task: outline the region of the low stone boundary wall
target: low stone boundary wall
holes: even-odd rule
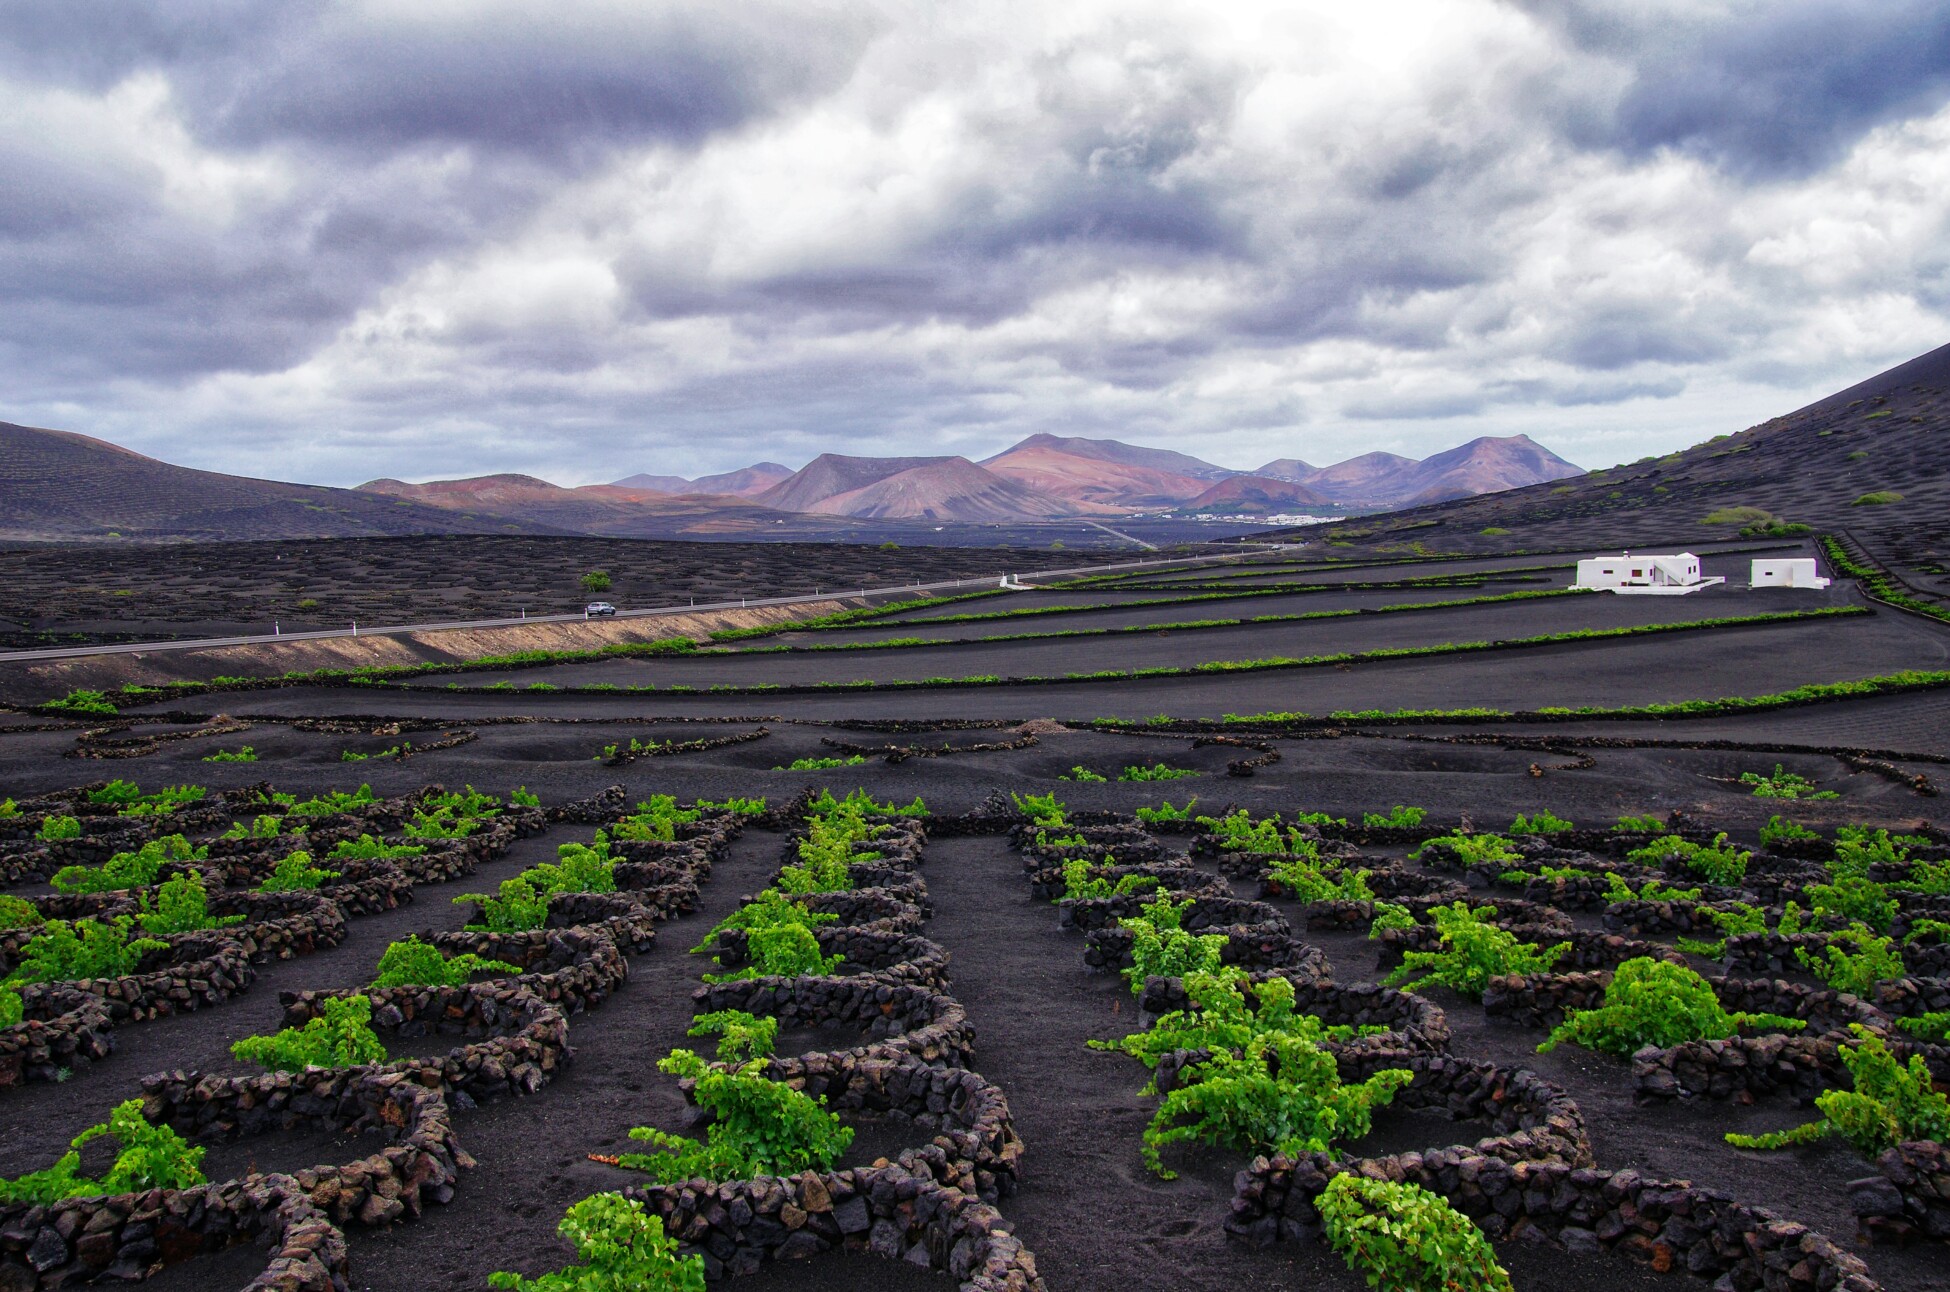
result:
[[[1291,933],[1291,925],[1280,911],[1267,903],[1220,896],[1194,897],[1181,916],[1181,928],[1192,933],[1232,926],[1250,926],[1285,933]],[[1116,927],[1120,919],[1142,917],[1144,906],[1157,899],[1142,895],[1108,898],[1067,899],[1057,904],[1059,926],[1086,931]]]
[[[1220,954],[1221,963],[1249,969],[1276,969],[1295,980],[1325,983],[1332,981],[1332,967],[1323,951],[1280,930],[1261,926],[1224,926],[1200,928],[1199,934],[1220,933],[1228,939]],[[1086,936],[1083,958],[1087,968],[1096,972],[1117,972],[1133,966],[1134,933],[1121,927],[1092,929]]]
[[[1015,1130],[1006,1097],[998,1087],[967,1067],[934,1067],[909,1056],[829,1052],[770,1060],[766,1074],[824,1100],[833,1111],[900,1116],[936,1133],[930,1145],[902,1151],[897,1157],[902,1167],[991,1202],[1016,1190],[1023,1145]]]
[[[862,1044],[847,1051],[888,1056],[906,1055],[932,1066],[966,1067],[974,1059],[975,1033],[963,1007],[950,996],[923,987],[894,983],[872,977],[815,977],[806,976],[744,979],[700,987],[693,995],[693,1011],[700,1014],[724,1010],[741,1010],[754,1015],[776,1017],[784,1026],[833,1025],[859,1028]]]
[[[573,1054],[566,1015],[524,987],[488,982],[453,987],[366,988],[361,992],[371,999],[373,1030],[412,1038],[454,1032],[474,1039],[441,1056],[405,1057],[374,1066],[373,1070],[403,1074],[426,1086],[479,1103],[506,1095],[532,1095],[541,1089]],[[322,1000],[354,994],[346,991],[279,992],[285,1026],[297,1027],[322,1014]]]
[[[1851,1205],[1862,1233],[1873,1242],[1903,1244],[1921,1239],[1940,1241],[1950,1240],[1950,1149],[1931,1140],[1902,1143],[1882,1152],[1874,1162],[1879,1173],[1849,1182],[1847,1186]]]
[[[1346,1171],[1414,1182],[1441,1195],[1498,1240],[1532,1229],[1576,1254],[1618,1249],[1661,1270],[1683,1269],[1735,1289],[1782,1289],[1794,1292],[1877,1292],[1878,1286],[1861,1260],[1824,1236],[1765,1209],[1739,1203],[1727,1195],[1683,1182],[1648,1179],[1635,1170],[1607,1171],[1550,1161],[1508,1161],[1496,1156],[1470,1154],[1450,1162],[1444,1152],[1441,1165],[1431,1170],[1429,1154],[1356,1163],[1304,1158],[1258,1158],[1242,1176],[1227,1229],[1258,1242],[1320,1239],[1320,1223],[1314,1202],[1333,1175]]]
[[[0,1204],[0,1279],[21,1292],[74,1285],[89,1279],[136,1280],[155,1263],[168,1265],[248,1243],[270,1243],[272,1250],[265,1270],[243,1292],[346,1292],[350,1282],[347,1242],[290,1175],[262,1175],[180,1190],[63,1200],[48,1206]]]
[[[32,993],[23,992],[23,1021],[0,1030],[0,1090],[33,1081],[60,1081],[82,1063],[103,1059],[113,1050],[112,1017],[106,1001],[97,995],[58,984],[45,984]]]
[[[461,1168],[473,1164],[455,1137],[448,1105],[440,1091],[422,1086],[408,1074],[365,1067],[343,1067],[226,1078],[172,1071],[143,1078],[144,1117],[156,1124],[168,1125],[191,1140],[246,1138],[283,1131],[328,1131],[347,1134],[385,1127],[392,1141],[382,1150],[348,1164],[328,1164],[289,1173],[313,1203],[337,1224],[382,1225],[421,1214],[425,1204],[450,1202]]]
[[[709,1281],[754,1272],[767,1260],[803,1259],[840,1246],[943,1272],[962,1281],[963,1292],[1046,1292],[1031,1254],[1011,1233],[999,1212],[976,1197],[893,1165],[716,1184],[700,1181],[623,1191],[663,1219],[667,1232],[703,1256]]]
[[[870,928],[829,925],[814,930],[823,956],[842,955],[841,970],[848,975],[865,974],[939,990],[947,987],[949,955],[940,945],[924,937],[886,932]],[[726,970],[737,970],[750,964],[746,930],[728,928],[717,935],[716,952],[719,965]]]

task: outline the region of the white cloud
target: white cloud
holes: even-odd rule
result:
[[[860,5],[782,9],[733,42],[676,11],[658,26],[620,5],[509,34],[468,6],[421,8],[409,21],[347,9],[318,31],[238,23],[221,58],[78,32],[74,78],[16,79],[0,115],[30,142],[40,204],[77,213],[53,233],[32,201],[0,196],[0,286],[19,307],[0,329],[0,363],[15,420],[56,422],[200,467],[333,480],[524,470],[575,483],[646,470],[699,472],[820,451],[988,453],[1031,431],[1118,435],[1248,466],[1282,455],[1324,461],[1379,447],[1422,456],[1476,434],[1527,432],[1582,461],[1636,456],[1753,422],[1941,342],[1950,308],[1950,112],[1942,101],[1852,100],[1849,132],[1806,144],[1752,122],[1705,138],[1698,118],[1652,112],[1643,91],[1679,38],[1730,76],[1754,64],[1740,40],[1805,40],[1801,10],[1774,35],[1751,7],[1693,11],[1690,24],[1564,4],[1404,0],[1352,5]],[[299,99],[251,71],[254,58],[306,84],[356,84],[359,93]],[[633,102],[622,52],[674,47]],[[106,272],[67,271],[112,247]]]

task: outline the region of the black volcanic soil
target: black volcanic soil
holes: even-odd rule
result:
[[[1950,689],[1719,718],[1347,727],[1272,740],[1282,758],[1250,778],[1226,776],[1226,763],[1253,753],[1167,733],[1038,729],[1036,743],[1003,752],[952,752],[1018,734],[996,727],[894,736],[845,725],[858,719],[1206,716],[1299,709],[1615,704],[1763,691],[1950,661],[1950,628],[1880,607],[1872,617],[1330,668],[1033,686],[843,694],[654,697],[478,690],[500,673],[458,674],[462,692],[312,686],[189,697],[168,708],[250,720],[247,733],[168,744],[146,757],[105,762],[71,760],[82,725],[11,716],[0,733],[0,795],[17,797],[112,776],[230,788],[266,779],[301,793],[368,782],[385,794],[437,782],[503,792],[520,783],[556,803],[620,782],[631,796],[787,798],[809,783],[966,812],[992,792],[1056,793],[1075,809],[1197,801],[1201,812],[1323,810],[1345,817],[1407,803],[1490,830],[1541,806],[1584,825],[1677,808],[1747,844],[1783,803],[1751,797],[1737,777],[1783,764],[1841,797],[1787,808],[1808,824],[1943,822],[1942,800],[1804,745],[1886,748],[1902,773],[1950,776]],[[1114,979],[1084,972],[1080,940],[1028,894],[1018,859],[996,838],[934,840],[922,869],[936,914],[925,931],[953,954],[953,988],[977,1031],[977,1067],[1004,1088],[1027,1146],[1024,1188],[1001,1205],[1055,1289],[1220,1290],[1298,1286],[1353,1292],[1360,1282],[1317,1250],[1242,1248],[1219,1230],[1241,1154],[1210,1150],[1174,1156],[1181,1180],[1155,1180],[1137,1156],[1150,1105],[1137,1064],[1082,1045],[1133,1028],[1129,997]],[[684,1103],[654,1062],[681,1043],[702,963],[682,952],[774,871],[780,836],[750,831],[715,870],[696,914],[668,925],[609,1002],[571,1021],[575,1062],[542,1094],[458,1114],[461,1142],[479,1161],[450,1205],[389,1231],[351,1231],[355,1289],[478,1289],[496,1268],[535,1274],[566,1259],[553,1229],[567,1205],[628,1177],[585,1156],[619,1149],[630,1126],[686,1127]],[[565,683],[594,669],[612,681],[876,677],[1202,661],[1850,604],[1857,594],[1840,587],[1822,595],[1712,591],[1681,599],[1591,597],[1129,637],[1143,653],[1090,637],[1055,643],[575,665],[506,672],[513,686]],[[400,911],[355,919],[342,947],[265,967],[248,993],[210,1010],[120,1029],[115,1055],[62,1083],[0,1091],[0,1174],[39,1167],[154,1070],[237,1071],[230,1042],[278,1025],[278,990],[358,985],[391,939],[460,922],[452,896],[487,889],[588,830],[563,827],[522,843],[466,880],[419,889]],[[1636,1107],[1617,1064],[1576,1051],[1534,1055],[1538,1034],[1489,1024],[1479,1007],[1447,999],[1458,1053],[1537,1068],[1571,1089],[1591,1119],[1601,1165],[1692,1177],[1850,1240],[1853,1227],[1839,1183],[1870,1168],[1839,1148],[1768,1156],[1736,1153],[1716,1139],[1726,1126],[1775,1127],[1801,1116],[1790,1106]],[[1651,1289],[1655,1276],[1619,1258],[1574,1261],[1551,1249],[1514,1243],[1500,1252],[1523,1292]],[[770,1267],[741,1286],[893,1292],[952,1287],[942,1275],[837,1255],[803,1267]],[[294,1134],[213,1147],[214,1172],[351,1157],[368,1145]],[[176,1268],[150,1283],[164,1292],[243,1285],[262,1268],[262,1253],[249,1249]],[[596,760],[604,744],[749,734],[763,724],[763,739],[609,768]],[[1862,1252],[1884,1286],[1903,1292],[1943,1287],[1933,1250]],[[1475,1128],[1384,1116],[1368,1146],[1440,1145],[1475,1136]],[[791,761],[898,743],[951,747],[947,755],[792,772]],[[365,734],[298,730],[293,717],[432,718],[435,729]],[[1374,977],[1373,949],[1357,936],[1314,934],[1345,982]],[[402,760],[341,760],[454,729],[478,733],[471,743]],[[1333,591],[1266,602],[1359,608],[1403,603],[1403,590]],[[1131,597],[1055,590],[969,603],[981,609]],[[910,1128],[862,1124],[854,1160],[894,1150]],[[1103,613],[1108,624],[1181,623],[1194,604]],[[1121,769],[1161,763],[1200,775],[1161,783],[1117,782]],[[1405,595],[1435,602],[1516,585],[1422,589]],[[210,750],[253,746],[257,763],[203,764]],[[1019,620],[1023,630],[1094,623],[1086,614]],[[926,630],[984,637],[996,621]],[[1059,780],[1080,766],[1112,779],[1098,783]],[[884,630],[789,637],[826,643]],[[1455,567],[1418,561],[1405,577]],[[1470,562],[1480,573],[1526,561]]]
[[[104,641],[172,639],[268,632],[274,620],[288,630],[342,627],[349,623],[400,624],[578,611],[591,598],[578,581],[591,570],[607,570],[614,585],[600,597],[626,607],[813,592],[1090,565],[1140,556],[1132,548],[1008,552],[952,547],[897,547],[458,535],[177,545],[58,545],[0,548],[0,646],[18,648]]]
[[[1138,1161],[1138,1135],[1149,1114],[1138,1064],[1081,1045],[1132,1029],[1128,996],[1113,978],[1085,973],[1078,940],[1022,884],[1020,861],[996,838],[933,841],[923,868],[936,914],[926,931],[954,956],[954,991],[978,1029],[977,1067],[1005,1088],[1029,1151],[1024,1189],[1002,1205],[1054,1288],[1223,1289],[1304,1284],[1346,1292],[1361,1286],[1333,1258],[1301,1248],[1250,1249],[1224,1239],[1219,1227],[1239,1155],[1212,1149],[1173,1155],[1179,1181],[1156,1181]],[[551,800],[619,779],[634,794],[786,793],[810,779],[965,811],[992,788],[1055,790],[1073,806],[1131,806],[1199,793],[1202,807],[1245,802],[1260,811],[1309,807],[1345,813],[1412,801],[1444,821],[1465,813],[1487,826],[1542,805],[1581,823],[1678,805],[1747,836],[1773,809],[1713,779],[1777,759],[1710,751],[1600,750],[1591,770],[1530,777],[1531,752],[1365,738],[1283,742],[1286,760],[1249,781],[1212,777],[1156,785],[1055,783],[1052,776],[1073,760],[1112,770],[1126,760],[1191,764],[1185,740],[1101,735],[1050,736],[1038,749],[889,766],[878,762],[818,775],[755,774],[720,752],[611,770],[580,762],[544,763],[494,737],[447,756],[345,770],[292,752],[254,766],[194,766],[174,753],[115,770],[149,781],[227,783],[269,773],[293,789],[371,781],[394,792],[434,778],[498,789],[522,779]],[[625,1178],[582,1155],[617,1149],[630,1125],[685,1126],[683,1104],[653,1061],[682,1039],[700,964],[681,950],[773,871],[780,837],[752,831],[714,873],[697,914],[669,925],[610,1002],[572,1021],[576,1062],[541,1095],[461,1114],[459,1133],[482,1165],[465,1177],[455,1203],[388,1232],[353,1230],[354,1287],[376,1291],[479,1288],[489,1269],[540,1271],[563,1261],[552,1227],[569,1203]],[[356,921],[344,947],[271,966],[244,997],[204,1013],[122,1029],[117,1055],[64,1083],[0,1094],[0,1173],[37,1166],[132,1087],[136,1073],[174,1067],[232,1070],[228,1040],[273,1026],[278,988],[355,985],[388,940],[423,927],[454,927],[449,895],[492,885],[579,832],[565,828],[524,843],[468,881],[420,890],[409,908]],[[1448,998],[1459,1053],[1538,1067],[1569,1087],[1591,1115],[1602,1161],[1699,1179],[1846,1237],[1851,1225],[1834,1182],[1867,1169],[1839,1150],[1758,1158],[1716,1146],[1728,1108],[1635,1108],[1618,1065],[1575,1051],[1536,1057],[1536,1034],[1490,1025],[1479,1008]],[[1501,1251],[1523,1292],[1667,1286],[1619,1257],[1580,1261],[1519,1243]],[[1785,756],[1780,760],[1848,794],[1841,804],[1808,805],[1802,819],[1907,821],[1935,813],[1935,803],[1870,777],[1845,778],[1831,759]],[[946,1278],[839,1256],[766,1271],[741,1287],[863,1289],[949,1288]],[[294,1135],[214,1148],[212,1167],[278,1164],[365,1147]],[[177,1268],[151,1284],[166,1291],[238,1285],[262,1266],[251,1251]],[[1908,1292],[1939,1286],[1929,1252],[1865,1251],[1884,1286]],[[1476,1130],[1420,1118],[1383,1118],[1369,1146],[1461,1142]],[[75,779],[72,769],[21,757],[11,736],[0,739],[10,782],[21,790]],[[1348,982],[1374,977],[1373,951],[1358,937],[1312,934]],[[1782,1105],[1733,1111],[1741,1126],[1778,1126],[1799,1114]],[[899,1127],[864,1128],[861,1152],[889,1150]],[[825,733],[814,727],[791,735],[796,750]]]

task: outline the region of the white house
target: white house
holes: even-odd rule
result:
[[[1812,557],[1784,559],[1754,560],[1751,564],[1750,584],[1754,587],[1781,587],[1805,589],[1819,589],[1828,587],[1832,580],[1817,573],[1817,563]]]
[[[1626,551],[1618,557],[1609,556],[1580,560],[1577,565],[1576,588],[1640,595],[1685,595],[1725,582],[1722,576],[1702,577],[1699,558],[1691,553],[1634,556]]]

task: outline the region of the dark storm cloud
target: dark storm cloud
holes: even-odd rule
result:
[[[1390,0],[1383,11],[1274,4],[1245,22],[1191,5],[990,12],[872,0],[771,4],[334,3],[329,0],[12,0],[0,21],[0,388],[87,431],[95,414],[194,446],[213,467],[227,443],[310,454],[334,478],[524,469],[599,459],[640,470],[639,446],[693,446],[695,470],[820,451],[984,453],[1035,429],[1172,440],[1250,433],[1252,462],[1314,449],[1257,446],[1311,418],[1375,440],[1386,428],[1673,398],[1705,373],[1731,381],[1805,381],[1827,310],[1891,348],[1950,309],[1926,133],[1902,145],[1917,177],[1893,195],[1834,179],[1876,126],[1934,114],[1950,95],[1950,11],[1914,0],[1611,4],[1603,0]]]
[[[1937,106],[1950,85],[1950,7],[1937,0],[1764,0],[1691,11],[1661,12],[1598,0],[1536,0],[1526,6],[1557,23],[1585,48],[1629,65],[1633,80],[1612,115],[1595,129],[1587,118],[1580,133],[1639,154],[1668,147],[1700,156],[1733,173],[1756,177],[1800,175],[1830,164],[1870,128]]]
[[[0,67],[19,77],[102,88],[139,71],[166,73],[202,139],[239,148],[301,142],[332,148],[389,150],[463,144],[491,151],[518,150],[557,161],[615,144],[657,139],[690,143],[830,84],[849,67],[875,26],[860,13],[811,13],[795,8],[651,5],[578,8],[486,3],[442,11],[404,5],[362,14],[350,6],[306,0],[132,6],[108,0],[21,0],[0,9]]]

